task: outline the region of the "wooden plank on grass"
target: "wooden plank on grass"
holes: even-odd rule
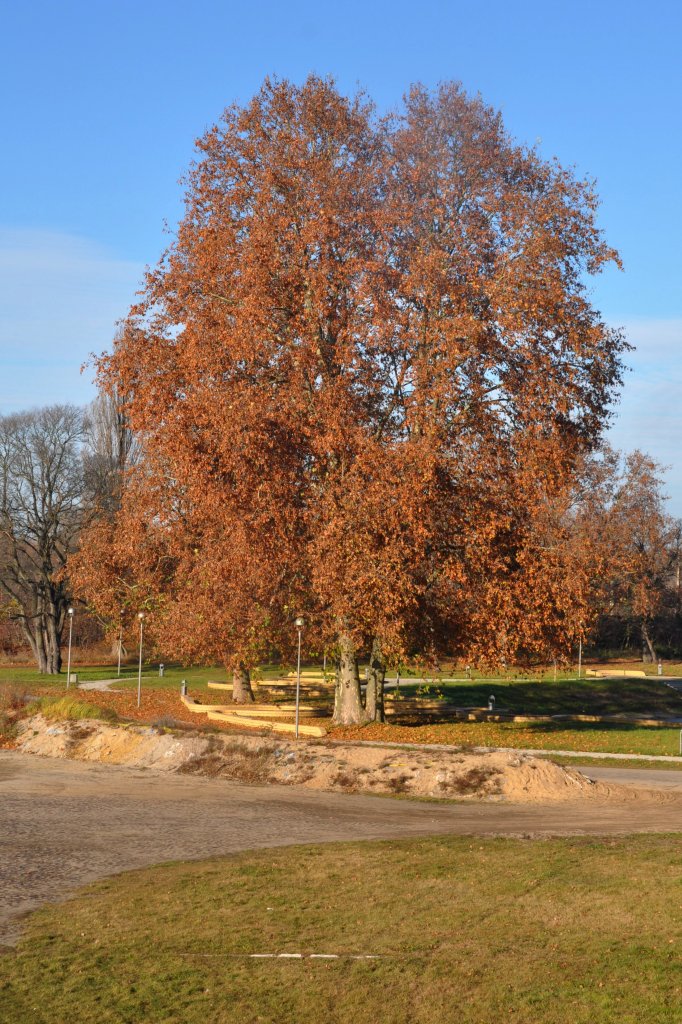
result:
[[[324,737],[326,734],[326,729],[321,726],[316,726],[299,723],[299,734],[304,736],[317,737]],[[272,722],[271,724],[273,731],[281,733],[295,734],[295,723]]]

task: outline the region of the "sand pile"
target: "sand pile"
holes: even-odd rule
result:
[[[300,785],[330,791],[407,794],[412,796],[534,803],[609,797],[610,787],[592,782],[577,771],[522,753],[484,752],[421,751],[322,741],[293,741],[265,736],[240,736],[173,732],[154,727],[111,725],[92,720],[53,723],[38,715],[21,723],[18,745],[25,753],[227,778],[248,782]]]

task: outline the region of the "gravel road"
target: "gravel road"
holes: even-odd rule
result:
[[[582,834],[619,834],[646,831],[682,831],[682,783],[674,772],[626,772],[628,776],[639,775],[639,789],[626,791],[626,798],[602,803],[592,800],[551,805],[476,803],[442,804],[328,793],[291,787],[241,785],[222,780],[180,776],[0,751],[0,944],[10,945],[18,938],[21,916],[45,903],[58,901],[85,883],[129,869],[177,859],[200,858],[254,848],[296,844],[443,834],[534,836]],[[603,779],[606,769],[584,770]],[[663,780],[644,778],[665,775]]]

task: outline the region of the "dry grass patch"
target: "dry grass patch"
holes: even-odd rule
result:
[[[17,722],[26,707],[27,693],[24,688],[12,685],[0,687],[0,747],[12,747],[17,734]]]
[[[204,754],[185,763],[177,770],[181,774],[195,774],[212,777],[221,777],[252,784],[262,784],[270,781],[274,747],[267,745],[259,747],[247,745],[238,741],[222,741],[216,737],[208,736],[208,748]]]

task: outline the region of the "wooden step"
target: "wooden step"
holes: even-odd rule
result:
[[[261,717],[277,717],[294,715],[296,709],[294,704],[277,705],[269,704],[224,705],[210,704],[201,704],[193,698],[181,694],[181,700],[185,707],[194,713],[207,713],[211,711],[219,711],[229,714]],[[299,714],[316,717],[324,715],[324,710],[303,703],[299,708]]]
[[[273,694],[281,694],[290,699],[295,696],[296,689],[295,684],[292,688],[289,684],[272,686],[270,684],[262,683],[260,689]],[[330,699],[333,695],[330,689],[324,689],[312,688],[302,685],[300,691],[301,695],[306,698],[322,697]]]
[[[295,734],[295,723],[270,721],[264,721],[259,719],[222,712],[213,711],[208,713],[209,720],[238,727],[251,728],[289,734]],[[299,736],[322,737],[326,735],[326,729],[321,726],[315,726],[299,723]]]
[[[586,677],[597,678],[622,679],[628,679],[632,678],[641,679],[646,679],[647,675],[644,671],[638,670],[617,670],[597,669],[599,670],[586,669]]]
[[[203,714],[214,708],[221,708],[228,707],[225,705],[207,705],[201,704],[193,698],[191,698],[181,693],[180,699],[183,704],[190,712]]]

